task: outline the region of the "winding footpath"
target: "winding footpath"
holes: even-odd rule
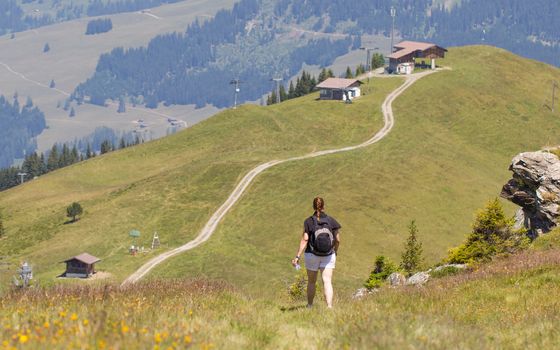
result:
[[[394,117],[392,109],[392,103],[397,97],[418,80],[427,75],[431,74],[436,71],[430,71],[407,76],[405,82],[387,96],[382,105],[382,111],[384,118],[384,127],[369,139],[358,145],[335,149],[319,151],[296,157],[280,160],[273,160],[259,165],[246,174],[224,203],[219,207],[199,233],[196,238],[183,245],[158,255],[147,262],[136,271],[129,276],[122,284],[123,285],[137,282],[158,265],[171,257],[192,249],[198,246],[208,240],[214,232],[222,218],[226,215],[231,208],[241,197],[253,180],[260,174],[267,169],[279,164],[318,157],[326,155],[350,151],[366,147],[375,143],[383,139],[390,132],[394,125]]]

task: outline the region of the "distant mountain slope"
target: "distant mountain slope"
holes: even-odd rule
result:
[[[350,37],[340,40],[319,39],[315,40],[294,38],[287,41],[287,35],[281,35],[272,21],[271,14],[263,8],[262,1],[252,0],[241,0],[230,10],[219,11],[214,18],[201,23],[197,21],[188,27],[185,33],[175,33],[156,37],[145,47],[128,49],[116,48],[109,54],[101,55],[94,75],[74,91],[72,98],[102,105],[109,99],[115,100],[122,96],[139,100],[148,107],[155,108],[161,102],[167,104],[195,104],[198,108],[210,104],[220,108],[232,105],[232,88],[229,83],[233,79],[239,79],[243,82],[239,97],[240,102],[257,100],[271,89],[271,78],[275,76],[286,78],[295,75],[305,63],[313,65],[328,66],[339,56],[345,54],[351,49],[353,42]]]
[[[344,238],[336,280],[349,286],[358,286],[369,271],[375,254],[385,254],[396,258],[402,247],[408,222],[416,218],[428,262],[434,262],[448,247],[458,244],[469,230],[473,212],[497,194],[509,175],[507,168],[513,154],[555,143],[560,120],[542,105],[550,91],[550,79],[560,79],[558,69],[488,47],[452,48],[444,64],[453,68],[422,79],[395,102],[396,125],[391,134],[380,143],[364,150],[278,166],[261,175],[221,224],[209,242],[156,268],[151,276],[186,276],[201,275],[226,279],[247,289],[261,291],[264,286],[280,286],[291,274],[289,259],[294,253],[303,220],[311,212],[310,201],[317,193],[325,197],[328,211],[342,223]],[[60,269],[59,260],[85,250],[104,259],[100,267],[120,280],[153,254],[131,257],[126,252],[131,228],[143,232],[138,244],[149,246],[153,232],[158,230],[164,249],[176,246],[194,237],[211,214],[225,199],[246,171],[263,161],[364,141],[380,126],[380,103],[399,83],[398,79],[374,79],[371,86],[363,88],[367,94],[352,104],[316,101],[313,95],[268,107],[244,106],[236,110],[229,110],[174,136],[114,153],[52,173],[28,184],[0,194],[0,204],[8,234],[0,242],[0,255],[9,255],[13,262],[25,257],[36,265],[38,279],[49,282]],[[78,200],[85,208],[85,216],[75,224],[64,225],[65,206]]]
[[[15,159],[22,159],[36,150],[37,145],[36,138],[46,127],[45,117],[42,111],[34,105],[30,97],[22,106],[17,95],[13,97],[12,102],[4,96],[0,94],[0,149],[2,150],[0,154],[0,168],[10,167]],[[12,180],[16,182],[17,178]]]
[[[181,31],[198,18],[211,18],[218,10],[231,7],[234,0],[194,0],[161,6],[150,11],[157,19],[144,13],[115,14],[104,17],[112,20],[113,28],[110,32],[97,35],[85,35],[89,20],[85,18],[73,20],[19,33],[12,40],[10,34],[0,37],[0,93],[11,97],[16,91],[21,96],[31,96],[35,105],[43,111],[49,128],[39,135],[37,142],[41,151],[48,149],[56,142],[65,142],[84,137],[92,133],[97,127],[106,126],[117,130],[130,132],[136,128],[136,120],[143,119],[152,137],[164,136],[170,125],[166,116],[184,121],[190,125],[210,115],[216,113],[217,109],[211,106],[195,111],[193,106],[161,107],[155,110],[150,110],[127,103],[125,113],[117,113],[118,103],[104,107],[88,104],[72,104],[76,113],[75,117],[69,119],[69,110],[63,109],[65,101],[73,90],[95,72],[95,67],[101,54],[110,52],[114,47],[135,47],[145,45],[155,36],[177,30]],[[43,49],[47,42],[51,50],[44,54]],[[51,81],[55,82],[55,88],[49,88]]]
[[[526,1],[522,0],[463,0],[454,5],[450,2],[435,1],[429,0],[414,1],[402,0],[397,1],[385,0],[371,2],[358,2],[350,6],[346,1],[340,0],[325,1],[317,0],[294,1],[288,0],[279,0],[276,6],[276,14],[299,23],[314,21],[315,30],[340,31],[351,33],[380,32],[388,35],[391,27],[390,8],[394,7],[396,11],[395,24],[396,31],[404,38],[435,41],[446,46],[455,46],[471,44],[488,44],[504,48],[520,55],[560,66],[560,27],[557,22],[560,11],[560,2],[553,0]]]

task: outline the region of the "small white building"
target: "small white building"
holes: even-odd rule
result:
[[[360,85],[364,83],[356,79],[329,78],[317,85],[320,90],[320,100],[351,100],[360,96],[361,92]]]

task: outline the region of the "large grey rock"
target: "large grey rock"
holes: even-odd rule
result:
[[[394,272],[387,277],[387,281],[389,282],[391,286],[398,286],[405,285],[406,283],[406,278],[403,274],[396,272]]]
[[[430,277],[428,273],[424,272],[418,272],[409,278],[406,282],[407,285],[422,285],[426,283],[429,279]]]
[[[548,152],[540,151],[522,153],[514,157],[509,168],[513,173],[512,179],[503,186],[501,196],[522,207],[516,215],[516,227],[526,227],[531,237],[548,232],[560,222],[560,159],[555,155]]]

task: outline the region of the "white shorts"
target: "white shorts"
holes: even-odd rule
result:
[[[305,263],[306,269],[313,271],[317,271],[325,268],[334,269],[336,261],[336,254],[332,254],[327,256],[317,256],[311,253],[305,253],[304,255],[305,259]]]

